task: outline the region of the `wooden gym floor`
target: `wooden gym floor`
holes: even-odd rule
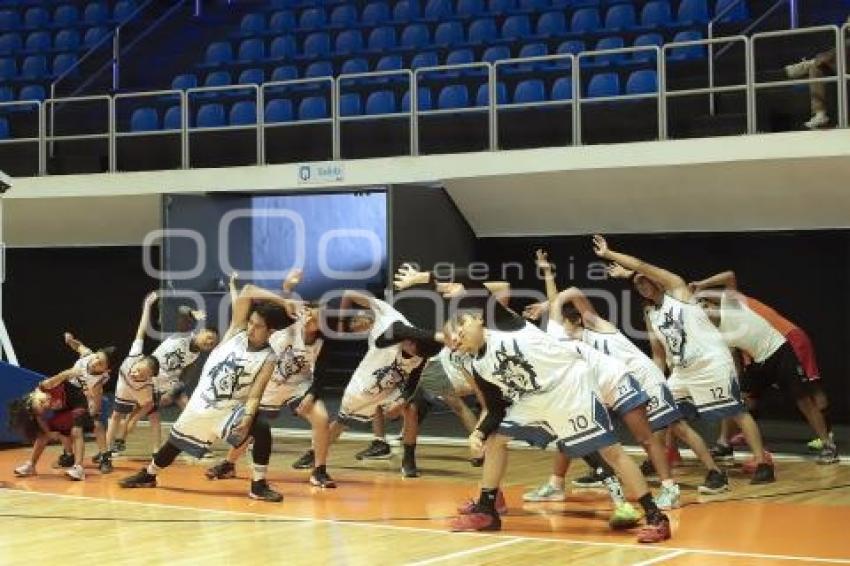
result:
[[[203,469],[215,461],[181,459],[161,474],[159,489],[121,490],[115,481],[142,466],[148,431],[142,430],[129,442],[130,457],[117,459],[115,474],[101,477],[92,465],[85,482],[71,482],[51,467],[59,448],[49,447],[34,478],[16,479],[11,470],[26,458],[28,449],[0,450],[0,537],[0,564],[33,564],[83,561],[100,564],[330,564],[349,565],[420,564],[504,564],[649,565],[711,565],[850,564],[850,467],[845,464],[823,467],[810,461],[784,460],[777,462],[778,483],[767,486],[750,486],[738,468],[729,469],[732,491],[725,496],[701,497],[695,491],[704,471],[691,461],[676,469],[685,505],[671,514],[674,538],[662,545],[637,545],[633,533],[609,531],[606,520],[610,507],[604,491],[576,491],[562,504],[522,504],[521,493],[548,477],[552,452],[512,450],[506,487],[510,511],[499,534],[460,534],[447,532],[446,525],[458,502],[476,493],[479,471],[467,464],[465,447],[448,445],[420,445],[418,459],[424,477],[405,481],[398,472],[399,460],[359,463],[352,457],[366,442],[345,440],[333,449],[329,469],[340,486],[335,490],[320,491],[306,484],[307,473],[290,469],[291,462],[308,445],[304,438],[276,438],[269,480],[286,495],[283,504],[257,502],[246,498],[248,462],[239,462],[237,479],[211,482],[203,478]],[[576,464],[569,477],[584,473],[584,464]]]

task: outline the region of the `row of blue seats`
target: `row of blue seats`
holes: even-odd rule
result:
[[[11,86],[0,86],[0,102],[25,101],[43,101],[46,97],[46,91],[44,86],[40,84],[25,85],[19,88],[16,97],[14,90]]]
[[[563,77],[552,82],[549,88],[541,78],[519,81],[513,88],[512,97],[508,96],[507,86],[501,82],[497,84],[497,103],[531,104],[550,101],[570,101],[573,96],[573,85],[571,79]],[[404,93],[399,105],[395,91],[383,89],[371,92],[364,97],[359,93],[345,93],[340,96],[340,115],[344,117],[364,115],[383,115],[410,111],[409,92]],[[657,76],[654,70],[639,70],[629,75],[623,92],[618,73],[603,73],[594,76],[588,84],[585,96],[589,98],[602,98],[623,95],[643,95],[657,93]],[[434,106],[431,90],[425,87],[418,89],[418,109],[423,112],[433,109],[450,110],[486,106],[489,102],[488,84],[480,84],[473,99],[468,86],[459,83],[441,87]],[[265,123],[280,123],[295,120],[316,120],[331,117],[326,96],[309,96],[300,100],[296,108],[291,99],[273,99],[266,103],[264,117]],[[207,128],[256,124],[256,104],[252,101],[240,101],[231,105],[227,112],[223,103],[217,102],[200,105],[193,121],[194,127]],[[180,129],[181,120],[180,107],[174,106],[165,111],[161,122],[157,108],[149,107],[138,108],[131,114],[130,131],[137,132]]]
[[[675,14],[669,2],[647,2],[640,11],[629,0],[610,6],[604,14],[594,7],[569,7],[551,3],[547,0],[509,0],[490,0],[486,7],[483,0],[459,0],[455,8],[449,0],[429,0],[422,18],[416,4],[406,0],[400,0],[391,12],[388,3],[381,1],[371,2],[360,11],[352,3],[335,7],[329,17],[323,8],[310,8],[302,10],[298,15],[292,11],[275,12],[267,21],[264,13],[250,13],[243,16],[236,38],[295,31],[313,31],[323,29],[353,29],[361,26],[372,27],[393,22],[402,24],[422,21],[434,23],[450,21],[456,18],[467,19],[540,13],[552,10],[560,12],[563,16],[565,11],[574,10],[572,30],[605,28],[618,29],[678,22],[686,25],[709,22],[712,12],[706,0],[682,0]],[[722,22],[741,21],[750,17],[746,1],[736,4],[737,0],[717,0],[713,13],[716,17],[731,6],[735,7],[723,16]]]
[[[12,58],[0,58],[0,82],[17,80],[32,81],[58,77],[76,65],[78,59],[75,53],[61,53],[53,58],[48,68],[48,57],[41,55],[34,55],[25,57],[19,69],[16,59]]]
[[[53,35],[48,31],[37,31],[29,33],[24,40],[20,34],[13,32],[0,33],[0,56],[9,55],[25,55],[41,53],[75,51],[92,47],[102,40],[109,32],[106,27],[94,27],[87,29],[82,37],[78,29],[61,29]]]
[[[22,15],[19,11],[11,10],[0,10],[0,31],[31,30],[40,30],[52,28],[67,28],[79,25],[92,26],[103,25],[110,22],[119,23],[129,18],[136,9],[136,3],[132,0],[119,0],[111,11],[107,4],[100,2],[91,2],[83,8],[82,19],[78,6],[71,4],[66,4],[56,7],[52,14],[44,7],[34,7],[26,9]]]

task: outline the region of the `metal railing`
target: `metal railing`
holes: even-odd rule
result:
[[[39,175],[46,175],[46,166],[45,120],[44,104],[40,101],[11,101],[9,102],[0,102],[0,113],[6,115],[5,109],[13,109],[14,112],[26,112],[32,109],[36,115],[36,137],[0,139],[0,145],[6,145],[37,144],[37,170]]]
[[[115,128],[114,97],[107,95],[93,95],[89,96],[80,96],[49,99],[44,100],[45,113],[51,117],[50,127],[45,137],[45,141],[49,148],[52,156],[55,142],[79,141],[103,139],[107,141],[107,153],[109,161],[109,169],[114,171],[114,155],[109,149],[112,144]],[[80,104],[94,103],[99,101],[105,102],[106,110],[106,130],[92,133],[57,134],[56,115],[58,111]]]
[[[410,155],[419,155],[420,120],[431,116],[452,114],[487,113],[488,150],[499,150],[499,112],[559,105],[570,106],[573,123],[571,145],[580,145],[584,136],[581,109],[594,104],[656,99],[658,107],[658,139],[667,139],[670,134],[669,102],[681,97],[741,92],[745,95],[746,133],[757,133],[757,93],[769,89],[819,83],[836,84],[838,95],[838,126],[848,126],[848,60],[845,43],[850,37],[850,25],[827,26],[757,33],[749,38],[742,35],[650,46],[558,55],[456,65],[440,66],[408,70],[342,75],[336,78],[322,77],[265,83],[261,85],[237,85],[193,88],[186,91],[170,90],[84,97],[51,99],[42,104],[24,101],[1,103],[0,107],[35,107],[38,138],[14,138],[0,143],[39,143],[39,174],[46,174],[47,145],[58,141],[108,138],[108,171],[117,171],[117,143],[121,138],[180,134],[181,167],[191,168],[190,136],[212,130],[254,130],[258,164],[267,164],[268,133],[276,128],[320,124],[329,124],[330,155],[334,159],[340,159],[342,122],[408,117],[410,127]],[[817,33],[832,33],[836,55],[836,74],[831,76],[790,80],[757,80],[759,46],[771,38],[804,36]],[[668,64],[672,51],[700,46],[710,48],[722,44],[727,50],[736,45],[743,46],[743,80],[732,84],[699,88],[670,88],[676,68]],[[658,81],[655,91],[604,97],[588,97],[583,91],[588,72],[595,72],[603,67],[581,66],[585,60],[650,52],[655,58],[630,59],[629,69],[654,69]],[[527,104],[499,100],[498,88],[509,67],[525,68],[543,66],[543,74],[535,73],[534,78],[562,76],[572,80],[571,98],[555,100],[551,97]],[[181,120],[180,129],[149,131],[116,131],[120,114],[122,125],[126,118],[117,109],[125,99],[179,97]],[[390,90],[397,94],[389,79],[394,75],[406,78],[394,84],[399,87],[406,82],[410,109],[390,114],[367,114],[341,117],[340,106],[341,91],[351,82],[366,84],[364,92]],[[228,92],[249,92],[247,96],[229,98],[253,100],[256,110],[256,123],[199,129],[190,122],[197,97],[222,97]],[[106,101],[109,117],[107,131],[92,134],[58,135],[45,127],[45,117],[63,105],[95,100]],[[460,83],[486,85],[488,96],[487,104],[477,105],[476,99],[463,108],[441,108],[435,96],[434,108],[420,109],[419,89],[433,79],[439,79],[441,86]],[[265,118],[266,104],[276,99],[287,99],[294,108],[296,99],[318,94],[330,101],[327,114],[315,119],[303,120],[295,112],[281,121],[267,122]],[[620,63],[614,63],[609,69],[616,71]],[[513,73],[514,79],[522,73]]]

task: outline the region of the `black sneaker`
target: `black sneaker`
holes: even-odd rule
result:
[[[411,459],[403,459],[401,470],[402,476],[406,478],[415,478],[420,476],[419,472],[416,465],[415,460]]]
[[[293,461],[292,467],[295,469],[312,469],[315,465],[315,453],[313,449],[309,449],[300,457],[294,462]]]
[[[750,482],[752,485],[771,483],[776,481],[774,470],[774,468],[771,464],[762,463],[757,466]]]
[[[819,453],[816,462],[821,465],[828,465],[840,462],[837,446],[832,442],[831,444],[825,444]]]
[[[472,467],[474,467],[479,468],[483,466],[484,461],[484,457],[483,456],[479,458],[470,458],[469,462]]]
[[[210,480],[223,479],[230,479],[236,477],[234,464],[225,460],[207,469],[205,473],[206,478]]]
[[[354,457],[358,460],[372,460],[387,459],[391,457],[391,449],[389,444],[382,440],[374,439],[367,448],[357,453]]]
[[[647,459],[640,466],[640,470],[644,476],[648,478],[657,476],[657,473],[651,460]]]
[[[103,454],[99,452],[93,456],[92,459],[92,463],[98,465],[99,465],[103,455]]]
[[[336,483],[328,474],[326,470],[322,469],[323,470],[315,470],[310,474],[309,482],[312,486],[324,488],[336,488]]]
[[[590,474],[576,479],[572,481],[572,485],[579,488],[584,488],[588,489],[593,488],[600,488],[604,486],[604,480],[606,476],[601,470],[593,470]]]
[[[126,448],[126,441],[122,439],[115,439],[113,442],[112,452],[116,453],[120,453],[125,452]]]
[[[72,454],[62,452],[64,453],[58,457],[56,468],[69,468],[73,466],[75,462],[74,455]]]
[[[731,445],[716,444],[711,448],[710,453],[715,462],[719,462],[724,461],[728,462],[730,461],[734,461],[734,451]]]
[[[710,470],[707,475],[703,484],[697,487],[700,494],[718,494],[729,490],[728,478],[725,472],[714,470]]]
[[[270,502],[281,502],[283,499],[283,495],[271,488],[265,479],[262,480],[252,481],[249,496],[250,498]]]
[[[101,474],[108,474],[113,472],[114,468],[111,460],[111,456],[107,453],[106,453],[101,456],[99,463],[99,470]]]
[[[123,488],[154,488],[157,484],[157,477],[148,473],[146,468],[143,468],[136,473],[119,481],[119,485]]]

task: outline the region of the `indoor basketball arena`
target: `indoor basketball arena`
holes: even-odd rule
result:
[[[844,179],[850,178],[850,3],[846,0],[0,0],[0,565],[86,560],[106,564],[473,565],[556,564],[636,566],[850,564],[846,526],[850,500],[850,199]]]

